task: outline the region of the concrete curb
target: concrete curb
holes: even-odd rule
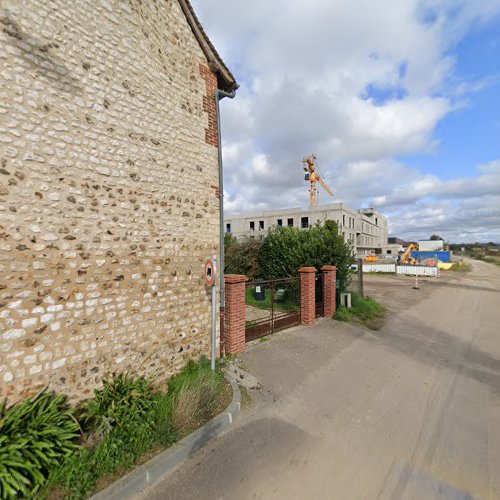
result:
[[[147,462],[139,466],[103,490],[92,496],[90,500],[121,500],[133,497],[157,481],[167,473],[183,462],[213,439],[229,429],[241,410],[241,394],[237,382],[231,375],[226,373],[226,378],[231,385],[233,392],[232,400],[225,411],[216,416],[199,429],[190,434],[174,445]]]

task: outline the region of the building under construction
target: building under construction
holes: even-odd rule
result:
[[[317,222],[323,223],[327,220],[332,220],[337,222],[345,240],[350,242],[354,248],[357,256],[361,257],[372,254],[378,255],[387,253],[388,241],[388,219],[374,208],[352,209],[342,203],[333,203],[306,209],[296,208],[247,213],[239,215],[229,215],[225,221],[225,231],[237,238],[256,238],[263,239],[271,227],[296,227],[302,229],[306,229]]]

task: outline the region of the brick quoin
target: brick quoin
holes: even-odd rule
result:
[[[216,147],[218,146],[218,138],[217,119],[216,112],[215,93],[217,89],[217,79],[215,74],[205,65],[200,63],[199,67],[201,76],[205,80],[206,90],[206,95],[203,96],[203,109],[208,115],[208,126],[205,130],[205,141],[206,143]]]
[[[336,309],[336,267],[334,266],[326,265],[321,268],[323,275],[323,293],[324,317],[331,317],[335,313]]]
[[[315,277],[316,269],[313,267],[304,267],[299,270],[301,283],[300,281],[301,290],[300,288],[301,310],[301,323],[307,326],[313,326],[315,323],[316,312],[315,307]]]
[[[224,277],[225,285],[225,317],[224,330],[225,352],[231,354],[238,354],[245,352],[245,331],[246,313],[245,290],[245,284],[249,279],[243,275],[227,275]]]

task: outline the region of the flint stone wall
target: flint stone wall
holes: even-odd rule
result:
[[[209,353],[210,323],[210,297],[203,283],[204,259],[218,251],[217,146],[212,100],[217,81],[176,0],[141,1],[83,0],[2,0],[0,9],[0,395],[15,401],[48,385],[78,401],[88,397],[106,375],[127,370],[167,378],[191,357]]]

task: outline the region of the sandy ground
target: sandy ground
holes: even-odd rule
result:
[[[464,276],[447,275],[439,280],[426,279],[419,290],[413,290],[412,278],[366,276],[366,292],[382,301],[389,311],[389,318],[381,331],[370,331],[361,326],[321,320],[315,328],[296,328],[274,335],[268,342],[255,342],[240,359],[240,365],[260,380],[263,389],[249,391],[253,402],[244,409],[234,428],[199,452],[139,497],[146,499],[394,499],[498,499],[500,493],[500,267],[473,261],[473,272]]]

